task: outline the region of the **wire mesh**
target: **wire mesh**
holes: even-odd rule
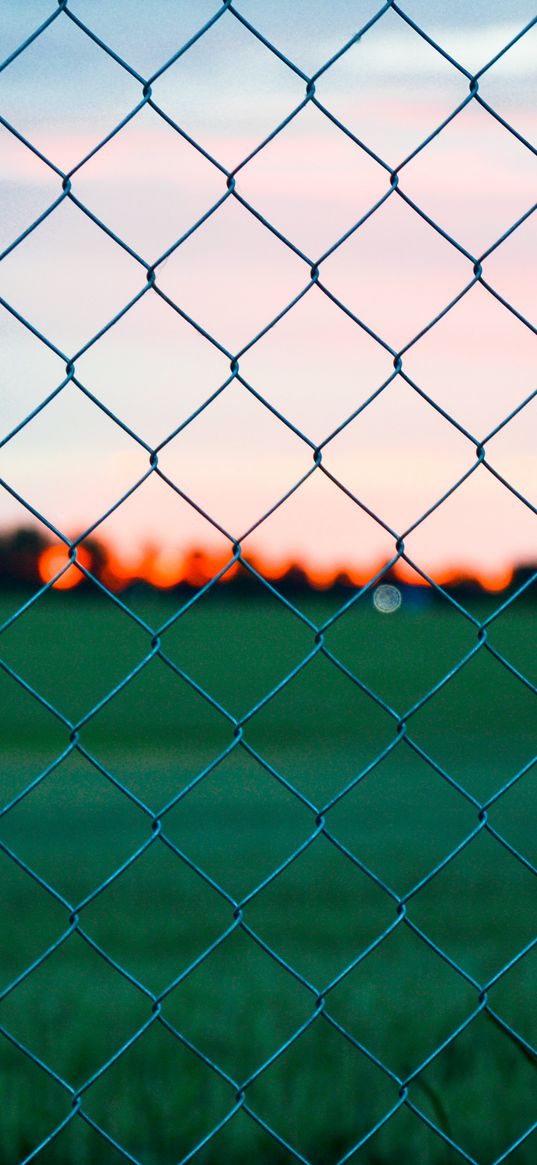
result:
[[[5,1001],[64,946],[80,938],[117,974],[136,987],[148,1008],[144,1023],[77,1089],[3,1026],[1,1035],[58,1084],[65,1094],[65,1114],[43,1139],[29,1148],[25,1162],[40,1156],[71,1122],[84,1122],[127,1161],[137,1160],[85,1111],[86,1096],[111,1067],[156,1024],[187,1046],[230,1090],[225,1116],[182,1158],[182,1165],[211,1143],[218,1133],[241,1112],[273,1139],[275,1150],[304,1163],[307,1159],[257,1112],[250,1100],[251,1085],[315,1024],[325,1024],[376,1066],[393,1088],[392,1101],[381,1116],[339,1160],[362,1159],[360,1152],[404,1108],[460,1158],[476,1165],[476,1159],[446,1131],[441,1118],[434,1120],[419,1105],[414,1087],[424,1070],[484,1014],[529,1058],[536,1062],[537,1051],[492,1004],[493,990],[535,947],[536,938],[515,953],[488,982],[480,982],[413,921],[413,900],[484,833],[534,876],[537,871],[528,857],[507,841],[489,819],[489,810],[512,785],[528,776],[532,760],[485,801],[478,800],[417,743],[412,730],[417,716],[478,654],[487,653],[533,695],[536,687],[489,639],[489,629],[536,579],[533,574],[481,623],[454,594],[438,584],[408,553],[405,540],[475,474],[490,474],[533,514],[536,506],[496,469],[488,453],[491,439],[525,409],[537,389],[485,436],[479,439],[413,381],[405,369],[405,355],[478,284],[534,335],[537,328],[491,284],[486,262],[536,210],[532,205],[483,254],[473,254],[405,192],[405,175],[415,159],[471,105],[476,105],[534,156],[537,149],[482,96],[479,83],[535,27],[536,16],[474,75],[397,4],[389,0],[310,77],[242,13],[240,3],[224,0],[207,21],[150,76],[143,76],[78,16],[68,0],[63,0],[3,64],[5,71],[56,21],[68,21],[139,86],[139,100],[102,140],[65,173],[14,125],[1,117],[2,127],[49,170],[59,188],[53,202],[2,252],[5,259],[67,201],[139,264],[140,288],[103,327],[74,352],[64,352],[5,299],[1,305],[64,365],[58,385],[2,441],[3,448],[72,384],[145,451],[148,467],[137,481],[73,541],[4,480],[1,487],[69,551],[65,565],[3,624],[3,632],[26,614],[73,564],[147,638],[144,654],[112,690],[73,722],[21,674],[2,661],[3,672],[57,721],[65,738],[61,753],[1,811],[4,818],[75,753],[85,758],[144,816],[148,833],[142,844],[79,903],[69,902],[16,852],[2,842],[3,854],[63,909],[66,923],[54,942],[1,991]],[[229,360],[229,378],[155,448],[98,399],[77,375],[77,363],[146,295],[165,301],[202,339]],[[394,372],[319,445],[250,385],[240,368],[243,357],[310,293],[325,296],[392,359]],[[159,457],[169,442],[234,383],[303,441],[304,474],[243,533],[227,530],[162,470]],[[149,109],[210,163],[223,188],[219,197],[173,244],[153,260],[140,254],[77,196],[77,178],[90,161],[145,109]],[[313,475],[323,476],[384,530],[394,545],[391,559],[319,626],[257,569],[242,548],[244,540]],[[162,625],[154,628],[89,569],[79,555],[80,545],[152,477],[157,478],[229,542],[228,562]],[[158,277],[165,261],[215,216],[226,201],[233,200],[305,265],[303,289],[237,351],[227,348],[162,289]],[[343,427],[350,424],[398,377],[467,442],[468,468],[407,530],[394,530],[329,468],[330,444]],[[174,988],[217,951],[237,929],[305,990],[311,1001],[310,1017],[246,1080],[233,1080],[218,1062],[186,1039],[166,1018],[166,1003]],[[166,835],[167,814],[236,750],[243,751],[304,806],[312,818],[308,838],[241,900],[236,899]],[[391,199],[399,199],[467,263],[468,278],[455,296],[398,351],[334,294],[323,278],[323,264]],[[167,655],[165,634],[238,563],[305,628],[312,641],[307,653],[239,719]],[[310,106],[383,172],[386,192],[320,256],[308,255],[241,194],[241,176],[250,163]],[[226,748],[155,814],[85,746],[85,729],[95,717],[158,657],[178,685],[187,684],[222,717],[230,736]],[[234,20],[303,85],[303,98],[231,171],[182,128],[159,102],[158,83],[209,31]],[[86,908],[115,883],[151,848],[163,846],[219,896],[229,909],[229,924],[190,966],[178,968],[176,978],[157,995],[97,944],[85,922]],[[341,662],[330,646],[327,633],[400,562],[408,564],[472,630],[476,642],[423,696],[409,707],[397,711]],[[313,804],[249,742],[249,728],[254,718],[319,656],[390,718],[394,734],[386,749],[324,804]],[[473,825],[465,837],[403,897],[341,842],[331,825],[331,811],[394,749],[410,749],[473,810]],[[474,1005],[462,1022],[404,1079],[359,1040],[331,1012],[332,992],[349,973],[379,950],[396,929],[405,928],[474,991]],[[365,948],[357,949],[350,963],[332,981],[313,985],[257,932],[249,920],[249,905],[322,837],[378,887],[393,907],[393,921]],[[444,60],[462,85],[460,103],[396,166],[375,152],[323,103],[323,79],[342,57],[360,50],[374,26],[381,28],[388,12]],[[537,1128],[536,1118],[493,1163],[509,1159]]]

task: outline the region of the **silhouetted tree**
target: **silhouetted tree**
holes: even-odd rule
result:
[[[43,550],[49,543],[49,539],[36,527],[24,527],[0,535],[0,585],[5,587],[15,585],[36,585],[40,582],[38,567],[39,557]]]

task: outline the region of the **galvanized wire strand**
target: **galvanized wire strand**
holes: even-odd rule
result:
[[[537,1050],[489,1003],[489,991],[533,949],[537,938],[513,954],[487,983],[480,983],[411,917],[415,898],[485,832],[532,876],[536,867],[488,817],[502,797],[531,771],[537,757],[530,758],[483,803],[418,742],[419,712],[479,656],[485,654],[533,695],[537,688],[494,643],[495,623],[536,580],[537,571],[481,622],[411,557],[404,542],[478,471],[486,471],[521,504],[535,514],[536,505],[495,467],[488,450],[495,437],[535,398],[536,388],[484,437],[477,437],[408,375],[403,357],[478,285],[534,335],[537,327],[487,279],[486,261],[530,218],[537,204],[530,207],[480,255],[474,255],[404,189],[405,170],[474,102],[533,156],[537,148],[480,94],[480,81],[537,23],[533,18],[473,75],[394,0],[388,0],[310,76],[243,14],[234,0],[223,0],[209,19],[147,78],[80,18],[68,0],[58,0],[58,7],[5,59],[0,71],[7,69],[59,19],[66,20],[141,88],[139,99],[67,173],[3,116],[0,125],[60,181],[56,198],[8,244],[0,258],[10,256],[67,201],[140,268],[140,288],[73,353],[65,353],[11,302],[1,299],[2,307],[63,365],[56,387],[0,440],[5,447],[71,385],[148,457],[147,468],[73,540],[6,480],[0,485],[27,513],[65,546],[69,556],[64,568],[19,606],[0,628],[0,635],[25,615],[73,565],[146,639],[145,649],[129,671],[76,721],[71,720],[24,676],[0,659],[3,675],[33,698],[65,733],[65,742],[56,756],[1,808],[0,818],[6,817],[71,757],[78,754],[147,821],[147,837],[77,903],[70,902],[10,847],[0,841],[1,853],[65,912],[64,925],[51,944],[1,990],[1,1002],[68,943],[82,942],[147,1000],[147,1017],[77,1090],[4,1026],[0,1034],[65,1091],[68,1106],[60,1121],[24,1160],[35,1160],[73,1120],[82,1121],[131,1165],[142,1164],[83,1108],[85,1095],[154,1024],[162,1027],[230,1089],[228,1111],[183,1158],[179,1165],[191,1160],[241,1111],[295,1161],[310,1162],[257,1112],[248,1099],[248,1089],[315,1024],[323,1023],[389,1079],[394,1091],[388,1109],[338,1161],[349,1162],[403,1107],[463,1160],[480,1165],[453,1137],[418,1106],[413,1086],[429,1065],[483,1014],[534,1062]],[[178,417],[174,428],[155,447],[96,395],[77,371],[77,361],[121,321],[144,296],[152,293],[229,362],[230,373],[188,417]],[[229,543],[229,560],[159,627],[153,627],[78,559],[78,547],[154,475]],[[222,194],[156,257],[142,255],[76,194],[76,177],[87,164],[147,108],[203,158],[223,180]],[[308,295],[323,295],[387,356],[386,378],[319,443],[274,405],[241,371],[240,360]],[[240,188],[240,174],[310,106],[386,174],[386,192],[317,258],[310,256],[245,197]],[[158,80],[223,20],[234,20],[306,88],[302,97],[231,171],[181,126],[158,101]],[[242,544],[316,473],[321,475],[388,535],[394,548],[382,567],[319,626],[259,570]],[[302,288],[236,352],[158,286],[162,265],[212,219],[230,198],[305,266]],[[239,930],[311,997],[312,1013],[242,1083],[169,1021],[164,1008],[169,995]],[[369,222],[390,198],[400,198],[412,213],[469,264],[468,277],[456,294],[399,349],[341,301],[322,277],[322,265]],[[229,531],[159,465],[159,454],[224,394],[234,384],[304,444],[305,461],[302,474],[242,531]],[[354,133],[322,100],[322,79],[343,57],[356,51],[373,27],[381,28],[389,11],[469,84],[457,105],[395,166]],[[404,1079],[331,1014],[326,1003],[338,985],[404,926],[476,994],[466,1016]],[[468,443],[468,467],[404,530],[395,530],[330,467],[331,443],[398,379]],[[97,942],[84,920],[86,908],[156,846],[162,846],[196,875],[229,911],[224,929],[157,995]],[[237,565],[312,636],[310,645],[283,676],[238,718],[186,670],[166,649],[166,633]],[[394,708],[341,660],[331,647],[331,629],[400,562],[406,563],[467,625],[476,637],[471,647],[407,708]],[[239,900],[166,835],[165,817],[236,751],[244,753],[309,814],[300,843]],[[159,807],[146,805],[85,743],[85,727],[149,666],[164,667],[178,686],[192,690],[220,718],[230,740],[191,780]],[[390,911],[384,926],[327,984],[313,984],[249,921],[248,906],[322,838],[379,889]],[[249,740],[249,726],[259,713],[320,658],[382,713],[392,734],[384,748],[322,805],[316,805]],[[467,832],[402,896],[383,877],[339,838],[330,825],[330,813],[396,749],[410,749],[468,808]],[[502,1165],[537,1129],[535,1121],[492,1164]]]

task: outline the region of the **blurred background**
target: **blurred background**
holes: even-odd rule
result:
[[[533,1165],[535,1157],[535,587],[535,215],[536,42],[535,25],[479,79],[479,92],[498,117],[472,99],[423,150],[419,148],[469,95],[469,80],[536,16],[532,3],[410,1],[387,11],[327,69],[322,68],[379,11],[371,1],[241,0],[151,84],[154,109],[142,99],[143,84],[216,12],[212,3],[75,0],[0,76],[1,295],[0,580],[1,896],[0,989],[1,1157],[9,1165],[36,1158],[45,1165],[178,1165],[261,1164],[453,1165],[457,1162]],[[3,4],[0,56],[9,56],[53,11],[50,0]],[[60,196],[68,175],[72,190],[32,232],[24,233]],[[460,64],[458,69],[412,27],[412,21]],[[423,214],[390,189],[390,172],[398,169],[400,190]],[[304,103],[306,80],[315,75],[315,101]],[[93,150],[143,103],[101,150]],[[488,289],[473,277],[479,260]]]

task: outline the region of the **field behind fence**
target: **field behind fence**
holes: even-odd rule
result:
[[[0,669],[2,926],[0,948],[0,1157],[8,1165],[120,1165],[250,1164],[359,1165],[532,1165],[537,1141],[535,993],[536,944],[534,543],[526,533],[536,512],[529,476],[513,481],[503,468],[501,440],[510,432],[525,452],[537,391],[528,382],[495,423],[471,426],[407,370],[416,354],[469,302],[488,303],[524,337],[511,350],[515,381],[522,347],[534,339],[525,245],[534,205],[509,218],[484,250],[474,250],[409,193],[413,170],[448,132],[476,113],[533,162],[530,117],[520,128],[485,95],[489,77],[535,40],[537,18],[521,20],[474,73],[437,38],[426,13],[388,2],[353,24],[346,3],[289,18],[296,44],[285,40],[285,9],[229,0],[207,13],[185,6],[179,37],[168,9],[153,6],[167,30],[160,65],[144,73],[121,6],[33,2],[24,10],[6,5],[8,49],[0,80],[4,150],[16,149],[21,185],[9,181],[2,286],[8,372],[1,452],[3,526],[29,526],[65,549],[55,574],[42,584],[3,583],[0,592]],[[249,169],[313,114],[376,172],[383,190],[323,251],[309,253],[285,227],[285,198],[274,219],[246,195]],[[190,221],[157,254],[140,249],[129,229],[139,187],[133,181],[123,230],[83,194],[85,172],[144,118],[173,135],[209,172],[219,191],[210,205],[191,206],[186,170],[173,176]],[[331,75],[375,50],[388,74],[399,34],[448,74],[459,99],[402,157],[385,157],[324,98]],[[309,392],[299,425],[292,396],[277,396],[287,359],[273,360],[262,389],[244,370],[252,356],[311,303],[326,305],[381,356],[386,374],[371,384],[358,360],[353,404],[321,440],[308,425]],[[419,325],[398,345],[363,312],[334,291],[329,264],[394,206],[456,258],[459,282],[432,311],[425,276],[408,266],[406,290],[385,283],[386,314],[406,320],[403,298],[417,292]],[[215,120],[226,110],[217,67],[189,65],[207,44],[229,56],[234,36],[291,78],[300,95],[230,168],[172,113],[172,78],[196,107],[201,77],[215,88]],[[383,546],[361,586],[282,585],[257,553],[265,532],[315,489],[344,507],[355,549],[370,528]],[[408,415],[397,413],[394,465],[380,443],[354,458],[354,480],[347,480],[334,450],[398,390],[459,443],[451,477],[408,523],[397,525],[361,495],[360,475],[366,462],[395,494],[426,474]],[[129,529],[131,507],[145,504],[156,528],[165,511],[170,545],[191,519],[215,552],[213,576],[198,586],[126,584],[91,559],[91,547]],[[126,409],[93,385],[84,370],[147,305],[179,329],[168,429],[158,442],[131,420],[137,357],[120,345],[111,361]],[[268,267],[226,299],[226,279],[245,241],[230,234],[223,253],[209,240],[200,268],[199,315],[186,308],[192,285],[169,274],[189,245],[204,239],[230,208],[294,261],[301,286],[267,310]],[[62,105],[65,79],[99,93],[105,61],[112,115],[69,168],[60,163],[29,78],[24,99],[17,71],[26,67]],[[477,516],[464,502],[478,481],[498,500],[481,519],[492,556],[483,586],[460,585],[433,567],[427,532],[455,504],[465,539]],[[142,469],[102,506],[98,450],[77,535],[51,502],[51,481],[66,512],[80,482],[84,425],[67,422],[79,405],[134,450]],[[129,263],[130,292],[106,315],[114,278],[77,251],[81,285],[54,284],[54,265],[73,259],[65,214]],[[181,347],[187,335],[227,369],[192,408]],[[214,465],[223,465],[222,490],[251,507],[247,524],[229,523],[203,497]],[[263,423],[293,440],[300,471],[285,482],[276,450],[265,481]],[[527,565],[516,572],[500,568],[505,513],[522,526]],[[174,442],[197,432],[198,488],[183,479],[181,459],[166,461]],[[144,370],[146,407],[159,409],[157,324]],[[495,257],[519,246],[513,295],[493,279]],[[226,334],[226,320],[244,322],[257,299],[262,305],[259,327],[236,347]],[[73,347],[64,340],[78,297],[95,323]],[[296,533],[320,544],[332,519],[320,505]],[[309,35],[333,47],[312,72],[298,64]],[[222,409],[221,450],[195,427]],[[112,98],[117,77],[136,94],[120,118]],[[234,420],[237,400],[256,409],[253,429]],[[46,176],[47,198],[32,194],[31,166]],[[42,385],[25,345],[47,355]],[[282,98],[270,87],[251,99],[263,109]],[[27,386],[10,394],[10,366]],[[31,251],[54,228],[52,250]],[[379,264],[391,262],[380,230]],[[324,41],[319,30],[333,19],[334,35]],[[315,213],[315,184],[303,218]],[[451,358],[440,338],[437,363]],[[364,276],[356,260],[350,289]],[[316,337],[303,334],[304,356]]]

